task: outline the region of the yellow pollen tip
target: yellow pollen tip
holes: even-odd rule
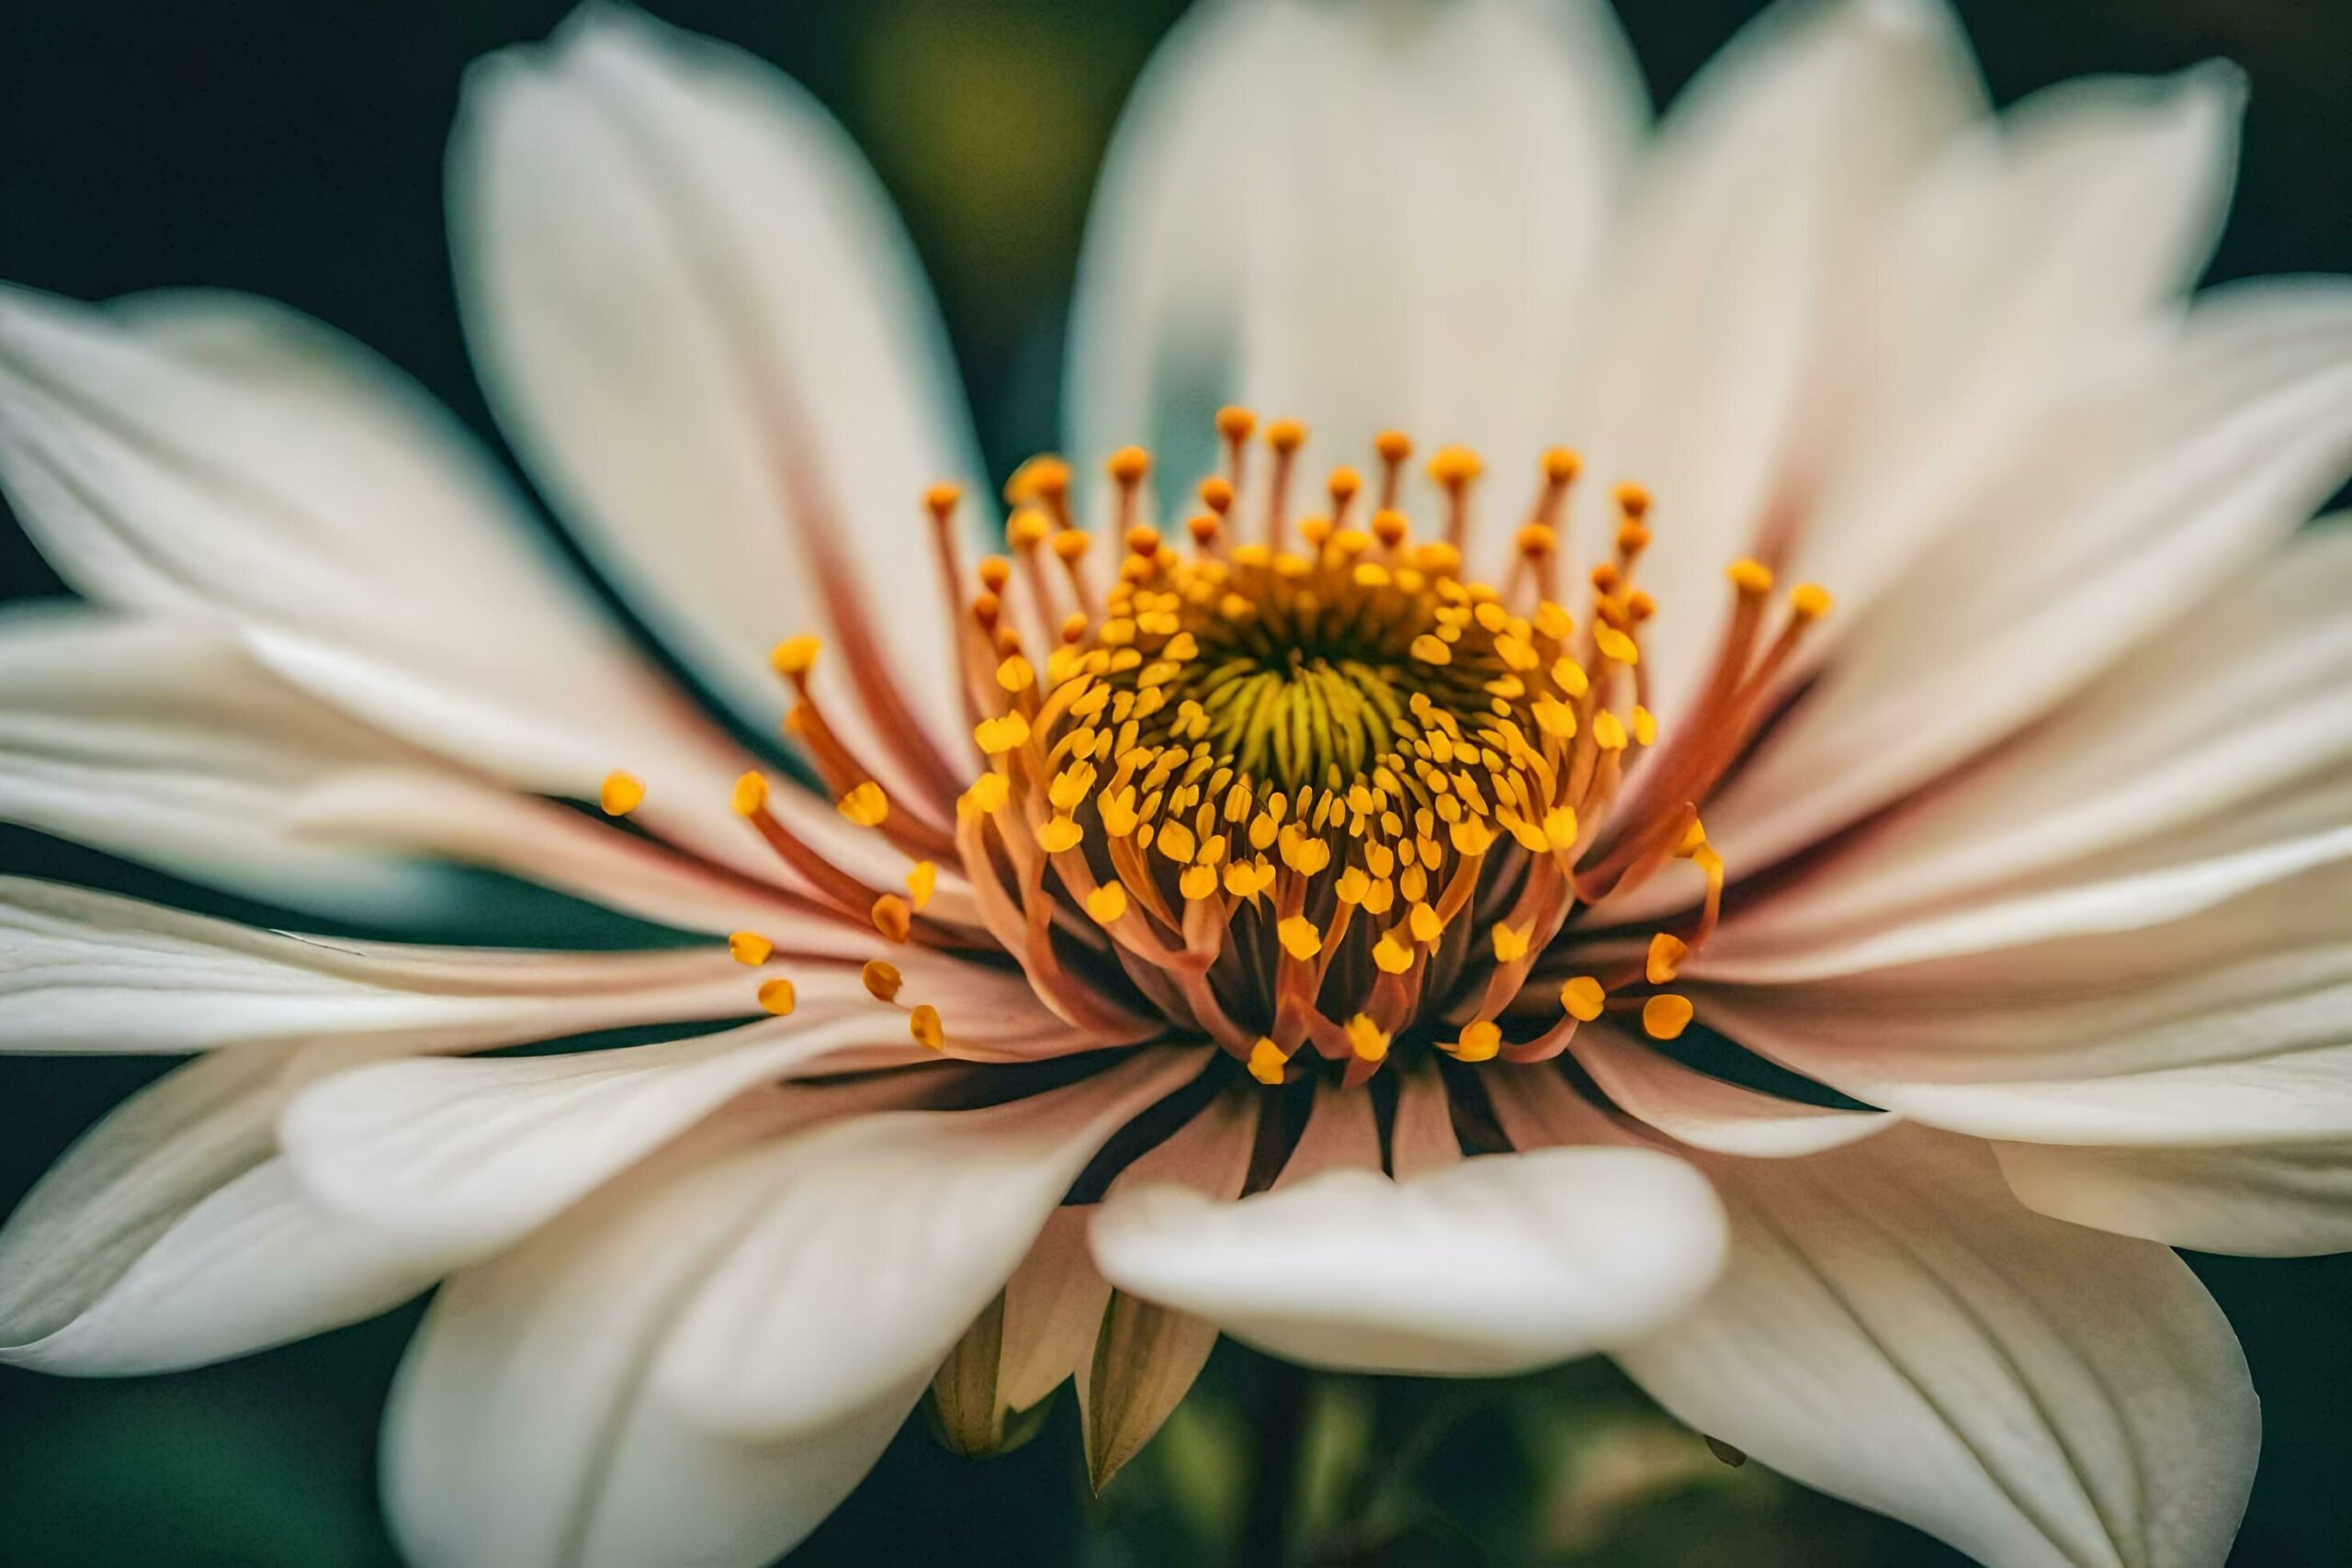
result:
[[[1057,455],[1042,454],[1027,459],[1017,468],[1005,485],[1004,499],[1010,504],[1017,505],[1040,498],[1058,496],[1067,493],[1070,479],[1069,465]]]
[[[1028,689],[1035,683],[1035,671],[1024,657],[1015,654],[1002,660],[996,669],[996,679],[1000,686],[1009,694],[1018,694]]]
[[[770,656],[771,665],[779,675],[795,680],[807,675],[813,667],[821,649],[821,640],[814,636],[803,635],[785,639],[775,646]]]
[[[1295,452],[1305,444],[1307,433],[1304,424],[1295,420],[1279,419],[1270,423],[1266,428],[1265,436],[1268,446],[1279,454],[1288,455]]]
[[[912,908],[919,913],[926,907],[935,892],[939,869],[934,862],[923,861],[916,863],[908,873],[905,880],[909,892]]]
[[[630,773],[616,771],[607,774],[600,784],[598,799],[600,807],[607,816],[622,817],[636,809],[645,798],[646,789],[642,780]]]
[[[1350,1019],[1344,1029],[1351,1052],[1357,1059],[1367,1062],[1381,1062],[1387,1054],[1391,1037],[1364,1014],[1360,1012]]]
[[[1603,710],[1593,717],[1592,735],[1595,743],[1605,751],[1622,751],[1628,743],[1628,736],[1624,724],[1613,712]]]
[[[898,968],[887,961],[877,959],[867,962],[862,968],[860,976],[862,985],[876,1000],[887,1003],[895,1001],[903,985],[903,976]]]
[[[865,781],[854,786],[837,802],[837,808],[843,817],[859,827],[876,828],[888,818],[889,805],[886,793],[873,781]]]
[[[1374,513],[1371,525],[1373,533],[1384,545],[1393,548],[1404,541],[1409,532],[1409,521],[1404,513],[1394,509],[1383,509]]]
[[[1108,927],[1117,922],[1128,911],[1128,897],[1123,885],[1115,882],[1101,884],[1086,897],[1085,904],[1089,914],[1098,924]]]
[[[1140,446],[1129,446],[1118,449],[1106,461],[1106,471],[1113,479],[1122,484],[1133,484],[1140,481],[1149,471],[1151,460],[1149,453]]]
[[[1510,964],[1524,957],[1530,949],[1532,927],[1516,929],[1498,921],[1491,929],[1492,946],[1497,962]]]
[[[1342,466],[1332,469],[1327,482],[1327,490],[1336,508],[1351,500],[1361,491],[1363,482],[1361,475],[1352,468]]]
[[[1205,547],[1215,540],[1221,528],[1220,519],[1214,513],[1202,513],[1192,517],[1187,524],[1188,532],[1197,547]]]
[[[966,798],[978,812],[990,815],[1007,804],[1010,793],[1010,782],[1003,774],[992,772],[981,774],[966,793]]]
[[[1591,1021],[1600,1017],[1606,999],[1606,991],[1596,978],[1589,976],[1578,976],[1563,984],[1561,994],[1562,1006],[1567,1014],[1580,1021]]]
[[[1445,1048],[1459,1060],[1467,1063],[1476,1063],[1492,1059],[1500,1051],[1501,1032],[1498,1026],[1491,1021],[1478,1021],[1464,1026],[1456,1041]]]
[[[910,933],[911,911],[907,900],[895,894],[885,894],[876,897],[870,911],[870,918],[876,931],[892,942],[905,942]]]
[[[1646,527],[1629,520],[1620,525],[1615,536],[1616,548],[1623,554],[1630,557],[1645,549],[1652,541],[1652,535]]]
[[[1645,707],[1637,705],[1633,711],[1633,736],[1635,741],[1645,748],[1656,743],[1657,733],[1657,725],[1654,715]]]
[[[1411,439],[1401,432],[1392,430],[1380,433],[1374,439],[1374,448],[1380,457],[1388,463],[1401,463],[1410,456],[1412,446]]]
[[[757,988],[756,997],[758,1004],[765,1012],[777,1017],[788,1016],[797,1008],[797,989],[789,979],[779,977],[765,981]]]
[[[741,774],[732,785],[730,804],[736,814],[748,818],[757,815],[765,806],[768,795],[768,782],[757,772]]]
[[[1212,512],[1220,515],[1228,513],[1235,502],[1235,492],[1231,483],[1220,476],[1211,476],[1199,482],[1198,494],[1202,504]]]
[[[1136,555],[1148,558],[1157,552],[1162,539],[1158,530],[1148,525],[1138,525],[1128,530],[1124,542],[1127,549]]]
[[[1083,839],[1083,829],[1069,818],[1055,817],[1039,825],[1035,830],[1035,838],[1040,847],[1049,853],[1061,853],[1077,848]]]
[[[1292,957],[1303,961],[1315,957],[1320,951],[1323,940],[1321,931],[1305,916],[1292,916],[1281,921],[1277,927],[1277,938],[1283,947]]]
[[[998,756],[1015,750],[1029,739],[1030,728],[1027,719],[1017,712],[981,721],[974,729],[975,741],[986,755]]]
[[[930,1004],[922,1004],[914,1008],[910,1014],[910,1034],[918,1044],[928,1050],[939,1051],[944,1049],[944,1023],[937,1008]]]
[[[1651,1037],[1662,1041],[1671,1041],[1680,1036],[1693,1019],[1694,1010],[1692,1004],[1681,996],[1668,993],[1653,996],[1643,1005],[1642,1019],[1644,1029]]]
[[[765,964],[774,953],[774,945],[768,939],[752,931],[735,931],[728,937],[729,954],[738,963],[749,966],[756,966]]]
[[[1391,931],[1383,935],[1372,949],[1372,956],[1375,966],[1385,974],[1400,975],[1411,968],[1414,961],[1413,948],[1408,943],[1399,941],[1396,931]]]
[[[1594,627],[1595,646],[1603,656],[1621,665],[1633,666],[1639,662],[1638,646],[1632,637],[1617,628],[1604,624]]]
[[[1542,471],[1546,479],[1556,484],[1566,484],[1575,479],[1582,470],[1581,456],[1572,448],[1555,446],[1545,451],[1541,457]]]
[[[1801,583],[1791,592],[1791,606],[1792,613],[1801,619],[1808,621],[1817,620],[1828,615],[1834,606],[1834,597],[1817,584]]]
[[[962,491],[960,486],[955,483],[943,481],[931,486],[924,493],[923,503],[938,521],[944,523],[958,504]]]
[[[1445,446],[1433,454],[1428,465],[1428,476],[1433,482],[1449,489],[1465,485],[1476,479],[1483,471],[1483,461],[1475,451],[1464,446]]]
[[[1740,593],[1760,597],[1770,592],[1773,583],[1773,575],[1769,568],[1751,558],[1744,558],[1732,563],[1726,570],[1726,575]]]
[[[1556,547],[1556,536],[1554,530],[1541,524],[1527,524],[1518,530],[1515,541],[1517,549],[1524,556],[1538,559],[1549,556]]]
[[[1269,1037],[1261,1036],[1253,1045],[1247,1065],[1251,1077],[1263,1085],[1273,1087],[1281,1085],[1284,1080],[1287,1059],[1277,1044]]]
[[[977,574],[983,587],[989,594],[1001,596],[1010,580],[1012,571],[1011,563],[1002,557],[989,556],[982,559],[977,569]]]
[[[1637,624],[1647,621],[1655,615],[1657,607],[1655,599],[1645,591],[1636,590],[1627,597],[1624,607],[1627,618]]]
[[[1091,547],[1091,536],[1081,529],[1070,528],[1058,531],[1052,536],[1050,547],[1057,558],[1067,564],[1081,560]]]
[[[1257,421],[1255,413],[1248,408],[1237,405],[1228,405],[1219,409],[1215,418],[1216,427],[1222,437],[1229,441],[1238,442],[1247,438],[1256,427]]]
[[[1671,933],[1661,931],[1653,935],[1645,961],[1645,977],[1652,985],[1667,985],[1677,976],[1681,963],[1690,951],[1687,943]]]
[[[1640,484],[1628,481],[1618,485],[1612,494],[1616,503],[1626,517],[1638,520],[1645,515],[1650,509],[1651,498],[1646,489]]]
[[[1051,520],[1044,512],[1031,507],[1021,507],[1012,513],[1006,525],[1007,538],[1016,548],[1026,549],[1033,548],[1044,543],[1053,531]]]

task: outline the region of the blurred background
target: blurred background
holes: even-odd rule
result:
[[[164,285],[216,284],[273,296],[339,325],[402,366],[496,443],[463,356],[447,277],[440,188],[442,144],[468,60],[551,28],[567,0],[421,0],[331,5],[10,0],[0,6],[0,277],[90,299]],[[999,472],[1053,440],[1063,310],[1093,174],[1125,90],[1182,0],[904,0],[741,6],[655,0],[659,15],[744,45],[802,80],[846,122],[899,201],[942,299],[990,462]],[[1310,1395],[1305,1512],[1324,1563],[1929,1564],[1959,1561],[1901,1528],[1716,1459],[1603,1365],[1581,1365],[1511,1384],[1322,1382]],[[373,1496],[374,1443],[385,1387],[417,1308],[281,1351],[173,1378],[80,1383],[0,1370],[0,1563],[370,1564],[391,1562]],[[1212,1562],[1244,1484],[1267,1368],[1227,1346],[1160,1439],[1099,1499],[1088,1497],[1068,1398],[1028,1447],[989,1462],[951,1459],[916,1422],[796,1563],[1142,1564]],[[2218,54],[2245,67],[2253,88],[2238,197],[2213,276],[2352,269],[2352,5],[2344,0],[1959,0],[1999,101],[2085,72],[2173,70]],[[2194,1259],[2241,1333],[2267,1407],[2266,1455],[2234,1563],[2244,1568],[2352,1563],[2352,1258],[2273,1263]],[[0,1210],[12,1203],[78,1133],[163,1063],[0,1058]],[[1747,0],[1645,0],[1622,8],[1655,96],[1664,101],[1758,6]],[[0,866],[269,917],[33,836],[0,829]],[[0,589],[8,597],[61,591],[9,524],[0,529]]]

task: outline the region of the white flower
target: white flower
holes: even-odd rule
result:
[[[61,1162],[0,1233],[0,1339],[16,1363],[87,1373],[187,1367],[349,1322],[443,1282],[393,1398],[386,1485],[403,1548],[423,1562],[758,1562],[795,1543],[854,1485],[927,1385],[967,1447],[1075,1374],[1099,1477],[1148,1439],[1222,1331],[1304,1362],[1480,1373],[1608,1350],[1674,1415],[1806,1483],[1912,1521],[1991,1563],[2219,1563],[2255,1468],[2257,1405],[2231,1330],[2169,1245],[2291,1255],[2352,1240],[2352,538],[2300,525],[2352,468],[2352,289],[2324,280],[2186,294],[2220,220],[2238,90],[2227,73],[2056,89],[1993,118],[1951,18],[1927,0],[1775,10],[1716,62],[1652,135],[1613,24],[1596,5],[1479,0],[1433,10],[1225,2],[1185,21],[1137,90],[1087,244],[1069,370],[1070,451],[1117,455],[1115,485],[1024,469],[1011,566],[974,566],[998,519],[927,484],[978,474],[931,305],[873,177],[804,94],[736,53],[603,8],[474,73],[451,160],[465,318],[503,428],[585,553],[728,717],[637,651],[451,423],[360,348],[257,300],[184,293],[91,309],[18,290],[0,298],[0,478],[27,528],[89,604],[18,609],[0,629],[0,813],[180,874],[379,930],[422,929],[492,867],[708,940],[642,953],[468,951],[277,935],[62,886],[8,883],[0,1018],[21,1050],[202,1053],[115,1112]],[[1696,1015],[1714,1031],[1847,1098],[1736,1084],[1663,1049]],[[471,1061],[463,1053],[637,1025],[744,1020],[662,1043]],[[788,746],[822,795],[746,748],[791,697]],[[1182,485],[1221,465],[1242,482],[1196,525]],[[1440,440],[1433,490],[1381,432]]]

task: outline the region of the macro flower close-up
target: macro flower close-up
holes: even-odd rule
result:
[[[393,1551],[414,1564],[764,1564],[790,1553],[847,1500],[912,1418],[958,1457],[1005,1454],[1042,1431],[1104,1506],[1152,1485],[1220,1520],[1188,1555],[1073,1561],[1456,1562],[1400,1551],[1428,1521],[1385,1503],[1424,1453],[1376,1437],[1332,1523],[1337,1409],[1395,1387],[1437,1401],[1578,1365],[1644,1424],[1546,1505],[1572,1519],[1686,1451],[1743,1486],[1794,1483],[2000,1568],[2200,1568],[2232,1557],[2265,1438],[2257,1375],[2186,1251],[2276,1259],[2352,1250],[2352,527],[2323,515],[2352,471],[2352,282],[2317,273],[2199,286],[2225,220],[2249,76],[2230,64],[2058,83],[1996,107],[1959,18],[1939,0],[1780,0],[1660,106],[1600,0],[1208,0],[1177,18],[1126,91],[1085,219],[1058,354],[1059,432],[1013,461],[986,457],[949,333],[895,201],[831,111],[775,64],[627,6],[591,0],[541,40],[492,51],[466,71],[445,167],[457,315],[502,450],[357,340],[258,295],[189,286],[101,300],[0,285],[0,494],[62,587],[0,614],[0,820],[85,859],[24,858],[0,882],[0,1050],[74,1058],[180,1057],[56,1149],[0,1227],[0,1362],[74,1378],[187,1373],[423,1304],[381,1405],[379,1499]],[[1240,1428],[1261,1483],[1220,1514],[1227,1454],[1185,1401],[1219,1357],[1258,1381]],[[946,112],[886,50],[883,115]],[[1601,1434],[1554,1384],[1541,1431]]]

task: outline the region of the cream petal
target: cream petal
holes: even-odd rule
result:
[[[1569,1050],[1616,1107],[1680,1143],[1711,1152],[1761,1157],[1798,1156],[1821,1152],[1883,1131],[1897,1120],[1883,1112],[1804,1105],[1703,1075],[1613,1029],[1589,1024],[1578,1029]]]
[[[658,1396],[720,1431],[772,1438],[810,1433],[846,1418],[910,1375],[927,1375],[1010,1276],[1079,1172],[1118,1126],[1200,1071],[1203,1052],[1148,1049],[1079,1084],[985,1111],[872,1117],[816,1132],[797,1144],[772,1201],[678,1314],[675,1332],[650,1373]]]
[[[586,545],[641,611],[744,712],[767,725],[782,711],[783,691],[764,660],[779,637],[830,628],[837,649],[819,669],[831,722],[892,784],[944,806],[968,755],[949,614],[921,497],[933,481],[980,477],[941,329],[909,244],[878,184],[832,119],[803,90],[752,58],[614,6],[580,11],[547,46],[503,51],[474,68],[452,143],[452,220],[467,329],[504,428]],[[905,711],[886,709],[864,683],[877,674],[904,696]],[[965,513],[992,516],[984,498]]]
[[[2034,96],[1954,141],[1906,191],[1871,245],[1833,389],[1835,440],[1822,442],[1812,511],[1796,527],[1786,575],[1832,585],[1840,612],[1811,637],[1797,668],[1817,661],[1886,582],[1951,522],[1955,505],[2102,361],[2137,335],[2190,286],[2212,249],[2233,173],[2244,81],[2233,68],[2211,65],[2163,80],[2114,78],[2067,83]]]
[[[1744,955],[1798,953],[1859,931],[1880,931],[2065,867],[2070,880],[2092,881],[2111,852],[2167,840],[2193,846],[2202,824],[2341,772],[2352,755],[2352,527],[2339,523],[2305,531],[2241,580],[2211,596],[2179,626],[2093,682],[2038,725],[1949,784],[1863,829],[1783,895],[1738,916],[1708,958],[1740,966]]]
[[[439,1292],[395,1384],[386,1434],[386,1506],[406,1557],[455,1568],[645,1568],[763,1564],[800,1541],[862,1479],[917,1399],[928,1371],[908,1377],[832,1427],[783,1439],[752,1440],[716,1431],[662,1399],[649,1374],[680,1334],[680,1309],[774,1201],[796,1146],[787,1141],[708,1156],[686,1150],[632,1173],[512,1250],[454,1279]]]
[[[293,690],[260,667],[217,626],[123,616],[60,604],[15,606],[0,616],[0,818],[195,878],[296,906],[393,919],[428,919],[447,886],[428,868],[382,855],[303,840],[286,825],[292,803],[317,782],[356,766],[394,770],[417,765],[419,755]]]
[[[51,1168],[0,1228],[0,1360],[68,1373],[121,1374],[169,1371],[243,1354],[372,1315],[424,1289],[441,1270],[433,1256],[343,1224],[303,1197],[273,1151],[270,1127],[277,1110],[304,1081],[396,1047],[378,1042],[322,1050],[290,1044],[240,1047],[206,1056],[174,1072],[119,1106]]]
[[[14,1051],[171,1054],[252,1043],[332,1039],[425,1044],[441,1051],[476,1049],[640,1023],[741,1015],[752,1010],[748,974],[719,950],[582,954],[407,946],[268,932],[107,894],[18,878],[0,878],[0,1039]]]
[[[1995,1144],[2003,1174],[2018,1199],[2034,1211],[2094,1229],[2208,1252],[2267,1257],[2294,1257],[2352,1251],[2352,1146],[2340,1137],[2322,1143],[2223,1148],[2170,1147],[2094,1148],[2033,1144]]]
[[[1234,1337],[1295,1360],[1354,1371],[1477,1376],[1526,1370],[1626,1341],[1684,1308],[1705,1289],[1721,1259],[1723,1220],[1704,1180],[1682,1162],[1655,1151],[1631,1148],[1562,1148],[1468,1159],[1398,1181],[1362,1169],[1331,1169],[1282,1189],[1224,1204],[1175,1186],[1147,1186],[1106,1201],[1091,1231],[1096,1264],[1120,1290],[1203,1316]]]
[[[1111,1290],[1092,1264],[1086,1236],[1095,1205],[1071,1204],[1055,1208],[1005,1287],[998,1391],[999,1406],[1007,1411],[1029,1410],[1086,1366]]]
[[[1644,644],[1654,707],[1669,721],[1713,652],[1729,598],[1719,573],[1728,559],[1751,552],[1810,462],[1805,416],[1860,240],[1906,179],[1983,107],[1983,92],[1956,23],[1935,0],[1874,0],[1839,5],[1775,6],[1707,65],[1666,119],[1583,314],[1556,431],[1584,450],[1589,488],[1637,480],[1654,491],[1661,537],[1672,543],[1644,558],[1643,581],[1660,606]],[[1588,501],[1581,514],[1605,520],[1609,506]],[[1585,555],[1607,551],[1602,536],[1587,538]]]
[[[330,1078],[296,1098],[279,1121],[279,1143],[311,1197],[354,1224],[432,1242],[459,1258],[481,1258],[535,1227],[613,1174],[666,1144],[730,1100],[761,1085],[825,1073],[918,1065],[940,1059],[909,1041],[902,1014],[873,1005],[852,972],[803,977],[801,1010],[793,1017],[669,1043],[552,1056],[390,1064]]]
[[[1731,1213],[1732,1252],[1716,1288],[1696,1307],[1648,1340],[1617,1352],[1623,1367],[1675,1416],[1808,1485],[1914,1523],[1982,1561],[2006,1564],[2207,1565],[2226,1555],[2252,1481],[2260,1436],[2258,1406],[2235,1337],[2195,1276],[2170,1250],[2043,1219],[2011,1198],[1982,1144],[1900,1127],[1849,1148],[1798,1160],[1702,1160]]]
[[[1473,0],[1471,4],[1336,9],[1288,3],[1210,5],[1179,24],[1136,87],[1107,160],[1081,260],[1067,378],[1066,423],[1073,450],[1092,455],[1132,441],[1154,446],[1179,488],[1209,469],[1214,455],[1211,411],[1233,399],[1311,423],[1317,464],[1366,463],[1374,433],[1399,424],[1428,439],[1476,442],[1514,488],[1527,482],[1562,391],[1558,354],[1645,118],[1639,78],[1607,9],[1597,4]]]
[[[1970,499],[1959,521],[1847,636],[1832,666],[1707,810],[1710,833],[1733,865],[1757,871],[1928,782],[2047,712],[2134,649],[2183,622],[2200,599],[2284,540],[2352,468],[2352,292],[2329,282],[2238,285],[2206,295],[2177,340],[2155,343],[2063,414],[2047,417],[1996,478]]]
[[[493,469],[444,413],[387,366],[320,325],[261,301],[226,295],[168,296],[111,313],[17,288],[0,295],[0,474],[28,530],[69,581],[106,604],[225,622],[260,660],[290,681],[388,730],[530,788],[588,798],[607,771],[628,766],[679,798],[704,783],[720,812],[733,751],[692,716],[594,611]]]

